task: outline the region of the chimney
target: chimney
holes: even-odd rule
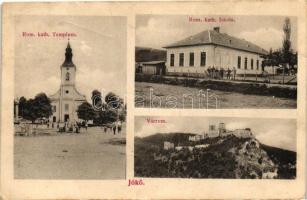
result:
[[[220,31],[220,27],[214,27],[213,30],[219,33]]]

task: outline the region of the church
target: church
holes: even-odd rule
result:
[[[72,60],[72,56],[73,56],[69,41],[68,42],[65,54],[65,59],[64,63],[60,66],[61,76],[61,83],[60,88],[55,94],[50,96],[53,114],[51,115],[50,120],[52,122],[58,122],[62,123],[63,122],[74,123],[77,121],[79,121],[77,113],[78,106],[85,102],[86,102],[86,97],[78,92],[75,86],[76,68]]]

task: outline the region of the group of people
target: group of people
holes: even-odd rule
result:
[[[77,123],[79,122],[73,123],[74,124],[68,122],[64,122],[63,126],[59,126],[61,125],[58,123],[57,124],[57,128],[59,132],[71,132],[80,133],[80,130],[82,126],[86,131],[88,126],[89,125],[85,122],[86,123]],[[53,127],[54,127],[53,123],[52,126]]]
[[[47,124],[47,128],[51,127],[54,128],[56,127],[58,130],[58,132],[71,132],[80,133],[81,128],[85,128],[85,132],[88,128],[88,123],[85,121],[73,123],[70,123],[68,120],[67,122],[61,123],[57,122],[57,123],[52,122]],[[122,130],[122,125],[120,121],[116,121],[118,122],[114,122],[111,124],[109,124],[102,126],[104,133],[110,132],[109,131],[115,135],[116,133],[120,134]]]
[[[121,124],[119,121],[117,122],[115,122],[110,125],[106,125],[102,128],[104,128],[104,133],[107,133],[109,128],[111,131],[111,133],[112,131],[115,136],[116,133],[120,134],[122,129]]]
[[[222,68],[208,67],[207,71],[209,78],[218,79],[223,79],[225,78],[229,80],[231,79],[235,80],[236,74],[236,70],[234,66],[232,70],[229,68],[225,69],[221,67]]]

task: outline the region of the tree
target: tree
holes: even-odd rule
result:
[[[93,108],[96,110],[101,110],[102,106],[102,101],[101,92],[99,92],[99,91],[95,89],[95,90],[92,91],[92,98],[91,96]]]
[[[92,105],[87,102],[85,102],[83,103],[79,106],[77,110],[78,118],[85,120],[85,121],[92,120],[95,118],[95,112],[92,106]]]
[[[117,114],[115,110],[107,109],[109,110],[104,110],[100,112],[99,113],[99,118],[97,119],[97,123],[100,124],[106,124],[115,122],[117,119]]]
[[[122,99],[117,95],[111,92],[110,92],[106,95],[105,100],[105,101],[108,107],[110,107],[110,108],[118,110],[118,109],[122,108],[123,104],[123,99]]]
[[[24,98],[22,101],[23,101],[22,106],[22,117],[28,120],[31,120],[33,124],[35,120],[41,118],[49,118],[52,114],[52,110],[49,98],[47,96],[45,93],[40,93],[36,95],[34,99],[30,99],[27,101],[26,102]]]
[[[27,99],[23,96],[19,99],[18,111],[19,109],[19,116],[23,117],[23,112],[26,108]]]
[[[282,51],[282,57],[283,75],[283,79],[282,83],[284,84],[284,82],[285,68],[287,64],[289,65],[291,58],[291,43],[290,39],[291,31],[291,26],[290,19],[287,17],[285,20],[284,26],[283,29],[284,33],[284,37]]]
[[[293,69],[295,64],[296,66],[297,64],[297,51],[295,54],[291,48],[291,43],[290,39],[291,35],[291,23],[289,18],[286,18],[284,24],[283,28],[284,34],[284,38],[282,43],[282,47],[283,48],[272,51],[272,49],[270,49],[270,51],[268,55],[266,55],[262,56],[264,60],[263,59],[262,65],[263,63],[263,70],[265,66],[282,66],[283,82],[284,84],[284,77],[286,70]]]

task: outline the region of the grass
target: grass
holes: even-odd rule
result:
[[[201,102],[199,99],[199,93],[200,89],[193,87],[186,87],[179,85],[174,85],[154,83],[140,82],[135,82],[135,106],[140,107],[175,108],[189,108],[187,109],[196,108],[194,109],[202,108],[206,108],[207,104],[205,98],[201,98]],[[278,108],[296,108],[297,104],[295,99],[284,98],[280,98],[272,96],[264,96],[260,95],[244,94],[236,92],[215,90],[211,89],[209,92],[209,95],[213,95],[217,97],[218,101],[217,105],[219,109],[230,108],[271,108],[269,109]],[[216,102],[213,97],[209,99],[208,108],[215,109],[216,107]],[[150,101],[150,88],[152,88],[152,97],[152,101]],[[169,100],[173,100],[172,102]],[[189,96],[182,96],[187,95]]]
[[[173,77],[146,75],[140,74],[136,74],[135,80],[138,82],[145,82],[166,84],[173,85],[178,85],[186,87],[192,87],[200,89],[207,89],[238,93],[245,94],[257,95],[266,96],[271,96],[283,98],[294,99],[296,100],[297,96],[297,91],[296,86],[290,85],[271,84],[263,83],[246,82],[223,80],[213,80],[183,77]]]

